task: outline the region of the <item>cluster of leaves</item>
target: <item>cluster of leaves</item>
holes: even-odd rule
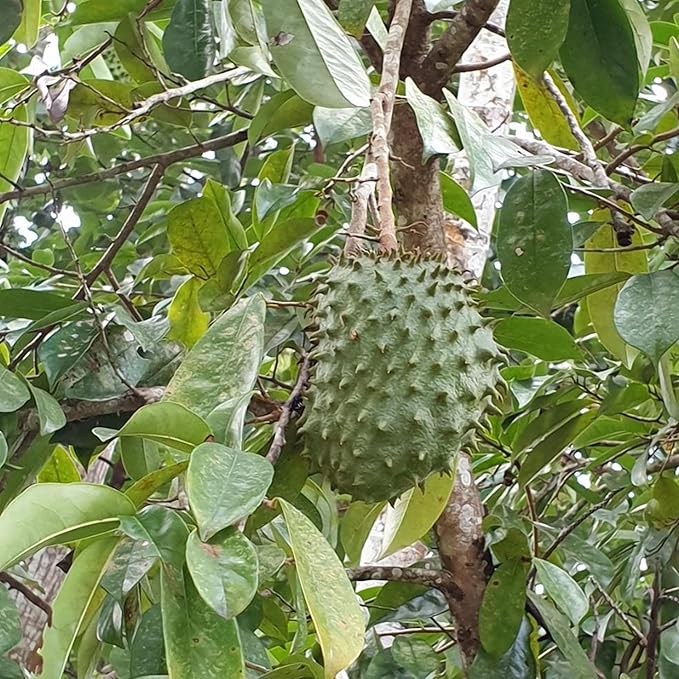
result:
[[[429,550],[420,567],[440,569],[432,528],[446,505],[453,479],[437,475],[387,508],[336,496],[301,456],[294,417],[275,467],[266,459],[280,414],[298,409],[291,396],[305,349],[305,308],[342,244],[353,201],[348,180],[355,179],[372,123],[368,106],[376,74],[357,42],[385,47],[389,3],[366,0],[127,0],[123,2],[10,0],[0,7],[0,201],[2,261],[0,299],[0,570],[33,588],[22,562],[47,545],[68,545],[75,557],[55,600],[41,652],[43,679],[100,677],[112,667],[118,677],[331,677],[348,667],[352,679],[460,677],[465,671],[443,594],[422,584],[399,580],[354,591],[344,568],[356,566],[374,522],[386,510],[382,557],[421,540]],[[495,318],[494,335],[511,355],[503,374],[510,395],[474,454],[474,471],[486,512],[484,529],[493,569],[480,613],[480,652],[469,674],[490,678],[676,676],[679,671],[676,582],[679,505],[676,380],[679,332],[677,252],[679,25],[673,1],[649,8],[635,0],[511,0],[506,31],[519,93],[511,114],[540,152],[491,131],[456,98],[457,78],[437,102],[413,76],[399,85],[399,105],[415,112],[424,156],[397,161],[439,166],[444,209],[476,227],[472,195],[499,186],[502,197],[483,280],[485,313]],[[0,653],[21,643],[15,600],[0,587]],[[426,0],[435,37],[445,32],[446,21],[475,3]],[[457,150],[465,149],[473,173],[467,188],[452,178]],[[597,158],[581,164],[579,127],[597,141]],[[2,657],[0,676],[25,677],[29,668]],[[106,485],[82,481],[103,466]]]

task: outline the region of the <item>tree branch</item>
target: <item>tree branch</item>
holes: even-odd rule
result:
[[[409,568],[390,566],[369,565],[346,570],[350,581],[363,581],[370,580],[399,582],[417,584],[433,588],[443,592],[447,596],[453,596],[461,600],[464,595],[455,582],[451,574],[442,570],[431,570],[420,568]]]
[[[293,413],[301,402],[301,398],[309,382],[310,374],[310,367],[311,361],[310,356],[307,352],[303,357],[296,383],[288,399],[282,407],[275,429],[274,438],[266,457],[274,466],[278,460],[286,442],[286,429],[291,419]]]
[[[18,189],[0,194],[0,204],[11,200],[34,196],[54,193],[64,189],[105,180],[142,168],[152,168],[158,165],[167,168],[173,164],[199,156],[206,152],[213,151],[234,146],[243,142],[247,141],[247,129],[236,132],[181,148],[126,162],[104,170],[49,183]]]
[[[52,608],[48,603],[20,581],[8,573],[2,572],[0,575],[0,582],[7,584],[9,588],[18,592],[34,605],[45,613],[47,617],[47,624],[51,626],[52,622]]]
[[[376,95],[371,103],[371,108],[373,128],[371,144],[371,154],[377,167],[377,204],[379,216],[380,248],[386,252],[395,250],[398,246],[393,208],[393,194],[389,162],[390,153],[388,141],[393,116],[394,102],[400,74],[401,55],[412,7],[413,0],[398,0],[389,30],[389,35],[384,55],[381,81]]]
[[[152,171],[140,196],[127,218],[120,231],[90,272],[85,277],[84,284],[76,294],[74,299],[82,299],[85,295],[87,286],[92,285],[99,275],[108,269],[112,263],[116,255],[133,231],[152,197],[165,171],[165,166],[157,164]]]
[[[464,53],[479,33],[485,26],[500,0],[468,0],[461,11],[452,19],[449,26],[432,48],[422,64],[417,80],[421,89],[432,97],[439,98],[442,90],[447,84],[454,72],[454,68]]]

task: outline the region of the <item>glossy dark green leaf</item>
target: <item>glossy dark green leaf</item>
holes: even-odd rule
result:
[[[158,553],[153,544],[147,540],[138,540],[124,539],[118,544],[106,574],[102,580],[101,587],[116,601],[122,604],[125,598],[150,570],[158,557]]]
[[[679,277],[674,270],[664,270],[636,276],[630,279],[619,294],[614,313],[616,327],[622,338],[631,345],[645,353],[656,363],[679,339],[679,309],[676,302],[679,297]]]
[[[536,662],[531,643],[532,627],[524,617],[517,637],[511,648],[500,659],[495,659],[481,648],[469,672],[470,679],[534,679],[536,675]]]
[[[363,66],[349,40],[326,5],[318,0],[279,0],[263,3],[268,38],[272,56],[282,75],[302,98],[316,105],[332,108],[345,108],[349,106],[366,107],[370,100],[370,82]]]
[[[264,498],[273,478],[273,466],[263,457],[252,453],[248,453],[215,443],[204,443],[193,450],[186,478],[186,487],[188,498],[203,540],[208,540],[222,530],[234,524],[254,511]]]
[[[7,461],[8,455],[8,446],[6,438],[4,434],[0,430],[0,470],[4,466]]]
[[[0,365],[0,412],[13,412],[17,410],[29,400],[30,394],[28,387],[15,373]]]
[[[518,65],[535,79],[539,79],[555,59],[566,36],[569,20],[570,0],[512,0],[509,6],[505,30],[509,47],[513,58]]]
[[[572,250],[572,234],[567,218],[568,207],[566,197],[560,183],[549,171],[537,170],[517,179],[507,192],[500,214],[497,241],[498,258],[501,264],[501,273],[507,287],[512,294],[527,305],[547,316],[556,297],[567,278]]]
[[[527,565],[520,559],[512,559],[503,563],[495,570],[486,587],[479,615],[479,631],[482,645],[485,651],[494,658],[499,659],[512,647],[517,637],[523,620],[526,597],[526,587]]]
[[[214,536],[206,543],[201,541],[197,531],[192,532],[187,542],[186,553],[187,566],[196,588],[203,599],[217,614],[226,619],[234,618],[245,610],[256,594],[258,583],[258,563],[257,552],[253,544],[239,530],[227,529]]]
[[[130,645],[130,679],[134,679],[153,676],[161,676],[166,674],[161,606],[157,603],[145,612],[140,621]]]
[[[633,115],[639,92],[639,66],[634,34],[628,17],[618,0],[572,0],[568,31],[560,52],[562,64],[577,93],[594,109],[610,120],[627,126]]]
[[[37,320],[50,313],[58,310],[74,306],[72,298],[45,291],[15,288],[0,290],[0,315],[9,318],[19,318]],[[80,303],[76,306],[85,306]]]
[[[212,21],[212,9],[210,0],[177,0],[172,13],[171,19],[163,35],[163,48],[167,64],[173,72],[181,74],[189,80],[197,80],[206,76],[212,65],[215,53],[215,46]]]
[[[23,8],[23,4],[22,0],[6,0],[0,8],[0,39],[0,46],[8,41],[12,36],[21,23]]]
[[[558,457],[565,447],[571,443],[581,431],[589,425],[596,416],[596,412],[587,411],[572,418],[545,438],[530,451],[522,465],[518,478],[519,483],[523,486],[527,484],[545,467]]]
[[[573,338],[563,327],[553,322],[540,318],[514,317],[499,322],[494,330],[494,335],[497,342],[505,347],[525,352],[547,361],[555,361],[571,359],[581,359],[582,355]]]
[[[566,618],[547,600],[529,591],[528,596],[541,614],[544,623],[549,631],[558,649],[564,656],[569,664],[570,676],[574,679],[595,679],[598,675],[597,671],[584,650],[580,645],[576,636],[571,629]]]
[[[9,591],[4,585],[0,585],[0,654],[4,655],[8,651],[15,647],[22,640],[22,634],[20,620],[15,601],[9,596]]]
[[[443,204],[445,211],[462,218],[476,228],[478,227],[476,212],[468,192],[450,176],[444,173],[440,173],[440,179]]]
[[[186,679],[207,679],[211,677],[227,677],[235,679],[245,679],[245,667],[238,626],[235,620],[225,620],[212,610],[203,600],[196,589],[187,570],[182,565],[187,535],[176,530],[166,544],[166,549],[178,556],[170,562],[165,562],[161,568],[161,599],[164,639],[168,674]],[[174,522],[182,523],[178,515],[174,514]]]
[[[544,587],[545,591],[552,599],[561,611],[566,614],[574,625],[578,625],[588,612],[589,604],[587,597],[574,579],[564,570],[551,562],[535,558],[533,562],[539,580]]]

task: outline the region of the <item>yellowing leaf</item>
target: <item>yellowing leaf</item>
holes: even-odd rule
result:
[[[614,309],[617,297],[624,284],[620,283],[587,296],[587,305],[593,326],[602,344],[615,356],[628,366],[633,358],[633,353],[620,336],[614,324]],[[619,272],[634,274],[648,272],[647,257],[645,251],[634,251],[630,252],[585,252],[585,268],[587,274]],[[587,242],[586,249],[607,249],[620,247],[612,227],[607,223]],[[641,244],[641,237],[636,231],[632,239],[632,246]]]
[[[578,145],[570,130],[564,115],[559,108],[554,98],[550,95],[542,81],[536,81],[515,64],[514,69],[518,91],[527,114],[532,124],[546,141],[557,146],[572,149],[579,149]]]
[[[286,522],[298,576],[308,608],[315,626],[323,654],[326,679],[334,679],[337,673],[348,667],[362,652],[365,627],[365,621],[352,586],[338,557],[322,535],[305,515],[284,500],[278,499]]]
[[[203,283],[193,276],[181,285],[178,289],[168,311],[168,317],[170,324],[170,330],[167,338],[176,340],[190,348],[201,338],[208,329],[210,317],[208,313],[203,312],[200,306],[198,298],[198,291]]]
[[[398,499],[393,508],[388,508],[385,526],[381,559],[417,541],[429,531],[444,510],[453,487],[454,475],[442,473],[429,476],[425,482],[423,491],[418,487],[409,490]]]

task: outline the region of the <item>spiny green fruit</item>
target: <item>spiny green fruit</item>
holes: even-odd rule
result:
[[[337,490],[369,502],[391,499],[424,480],[430,473],[449,470],[453,455],[471,441],[489,411],[496,411],[503,386],[498,368],[501,355],[485,319],[480,316],[470,288],[460,274],[435,261],[404,255],[366,256],[340,263],[329,274],[326,285],[320,287],[314,304],[313,367],[302,429],[307,453]]]

